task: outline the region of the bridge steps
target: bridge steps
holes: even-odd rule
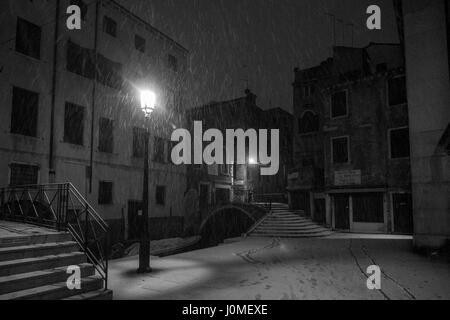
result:
[[[251,237],[268,237],[291,238],[305,238],[324,237],[329,236],[332,232],[328,229],[317,224],[310,219],[304,216],[304,212],[300,210],[290,210],[286,204],[280,204],[276,203],[271,205],[272,214],[266,217],[250,234]]]

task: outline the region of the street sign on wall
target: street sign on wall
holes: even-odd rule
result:
[[[361,183],[361,170],[343,170],[341,171],[335,171],[334,176],[334,185],[337,186],[356,185],[360,185]]]

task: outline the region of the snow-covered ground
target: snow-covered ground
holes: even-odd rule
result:
[[[151,241],[150,247],[151,255],[157,256],[162,255],[167,255],[173,252],[176,252],[183,249],[191,246],[195,244],[200,240],[201,236],[193,236],[195,237],[183,238],[176,238],[166,239]],[[135,256],[139,254],[139,243],[135,243],[129,247],[125,250],[125,256],[132,257],[130,256]]]
[[[450,299],[450,263],[438,261],[413,253],[411,239],[284,239],[248,238],[244,240],[206,249],[188,252],[164,258],[157,258],[152,260],[153,273],[146,275],[136,275],[137,262],[136,256],[111,262],[110,269],[110,285],[116,299],[212,299],[216,300],[239,299]],[[365,273],[369,265],[378,265],[382,271],[381,290],[368,290],[367,285],[367,277]]]

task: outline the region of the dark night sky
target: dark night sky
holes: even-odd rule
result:
[[[120,0],[136,13],[189,49],[191,54],[190,64],[191,70],[189,85],[189,106],[200,105],[210,101],[218,101],[242,96],[246,85],[243,79],[248,76],[251,90],[258,95],[258,103],[262,108],[281,107],[292,112],[292,84],[294,67],[309,67],[319,63],[330,55],[333,41],[332,30],[332,18],[324,14],[328,12],[334,14],[346,24],[351,22],[355,24],[354,41],[355,46],[363,46],[371,42],[398,42],[397,33],[391,0],[213,0]],[[382,12],[382,31],[369,31],[366,27],[366,8],[373,4],[380,5]],[[343,23],[337,22],[337,45],[351,45],[351,27],[347,26],[344,34]]]

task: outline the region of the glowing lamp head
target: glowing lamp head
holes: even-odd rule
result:
[[[251,165],[256,165],[257,163],[256,159],[252,158],[249,158],[248,163]]]
[[[149,90],[142,90],[140,93],[141,104],[141,108],[144,113],[146,117],[149,117],[156,107],[156,97],[155,93]]]

